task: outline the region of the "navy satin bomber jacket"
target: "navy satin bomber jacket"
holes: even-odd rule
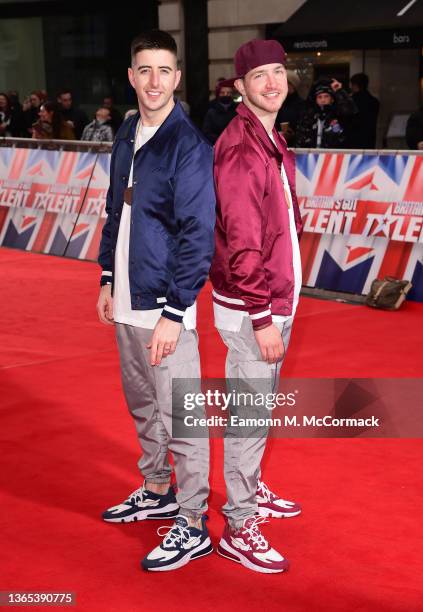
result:
[[[134,158],[129,255],[129,279],[132,310],[163,308],[162,316],[181,323],[186,308],[193,304],[207,277],[214,249],[215,199],[213,180],[213,149],[186,114],[177,100],[175,107],[151,139],[138,150]],[[101,285],[111,282],[113,292],[113,272],[115,251],[124,199],[132,160],[136,127],[140,116],[139,112],[124,122],[117,133],[112,151],[110,171],[110,183],[106,203],[107,219],[103,229],[99,257],[99,262],[102,268]]]

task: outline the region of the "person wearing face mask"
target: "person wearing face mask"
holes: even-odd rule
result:
[[[344,148],[346,143],[346,136],[345,121],[358,111],[354,103],[337,79],[317,81],[312,88],[306,110],[300,118],[298,123],[296,137],[296,146],[306,148]]]
[[[106,142],[113,142],[113,131],[111,125],[111,116],[110,109],[105,107],[100,107],[96,112],[95,119],[84,128],[81,140],[85,141]]]
[[[219,82],[216,87],[216,98],[211,102],[205,117],[202,130],[204,134],[213,145],[216,142],[218,138],[230,122],[236,115],[236,109],[237,105],[233,99],[233,91],[232,87],[222,85],[222,82]]]

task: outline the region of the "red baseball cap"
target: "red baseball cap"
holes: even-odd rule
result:
[[[220,86],[233,86],[236,79],[243,78],[250,70],[259,66],[276,63],[286,64],[286,52],[280,43],[275,40],[270,40],[254,39],[240,46],[235,55],[234,62],[236,76],[219,83]]]

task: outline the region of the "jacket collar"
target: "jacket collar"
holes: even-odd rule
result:
[[[152,138],[148,142],[149,145],[156,149],[161,150],[164,144],[169,140],[170,134],[174,131],[177,124],[187,116],[179,101],[175,98],[175,106],[166,118]],[[133,144],[135,137],[137,125],[140,118],[140,112],[138,111],[124,123],[120,132],[115,139],[120,140],[126,140],[129,144]]]
[[[301,229],[302,223],[295,190],[295,157],[293,152],[288,150],[287,145],[283,137],[273,128],[272,134],[276,145],[272,142],[263,125],[256,115],[242,102],[237,106],[237,112],[241,117],[246,125],[246,128],[259,140],[262,147],[269,156],[275,158],[279,167],[283,162],[291,190],[292,197],[294,202],[294,211],[297,227]]]
[[[242,102],[237,107],[236,111],[260,141],[261,144],[269,155],[278,158],[280,162],[287,151],[287,147],[285,142],[275,128],[273,128],[272,134],[274,138],[276,145],[271,140],[262,123],[256,115]]]

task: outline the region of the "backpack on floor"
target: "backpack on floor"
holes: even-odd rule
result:
[[[366,297],[365,302],[368,306],[381,309],[390,310],[398,310],[405,299],[407,294],[412,286],[411,282],[397,279],[388,276],[383,279],[376,279],[372,282],[370,291]]]

